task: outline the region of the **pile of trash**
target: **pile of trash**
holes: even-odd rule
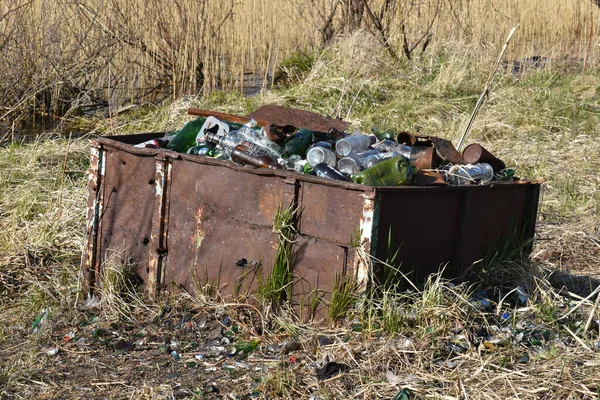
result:
[[[372,135],[359,132],[349,133],[331,127],[326,133],[302,128],[275,125],[261,126],[252,118],[245,123],[233,122],[210,116],[203,116],[189,122],[180,131],[161,137],[135,145],[144,148],[164,148],[178,152],[221,160],[229,160],[239,165],[293,171],[303,174],[310,174],[325,178],[371,186],[446,185],[484,184],[494,180],[514,180],[514,171],[506,168],[504,162],[491,154],[479,144],[472,144],[466,147],[462,154],[447,140],[435,137],[411,134],[407,132],[395,134],[372,128]]]

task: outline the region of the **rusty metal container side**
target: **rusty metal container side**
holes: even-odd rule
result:
[[[296,222],[299,233],[292,262],[295,278],[293,289],[296,305],[307,305],[313,296],[327,297],[337,275],[344,275],[357,266],[363,268],[361,275],[366,277],[365,265],[354,262],[351,236],[360,226],[365,192],[372,193],[373,189],[349,183],[340,185],[330,180],[284,172],[238,167],[231,163],[155,149],[136,148],[128,145],[161,136],[152,134],[118,137],[100,138],[96,141],[105,155],[107,172],[102,178],[106,196],[100,204],[103,208],[96,231],[91,225],[88,248],[97,250],[97,256],[83,261],[83,269],[86,276],[86,290],[93,291],[103,264],[112,256],[136,265],[151,297],[161,288],[172,290],[197,290],[197,285],[212,284],[219,287],[224,294],[233,294],[239,284],[244,289],[255,290],[257,286],[256,265],[261,263],[264,275],[270,273],[280,238],[272,231],[273,219],[280,205],[293,207],[297,212]],[[97,204],[95,192],[90,187],[90,204]]]
[[[486,185],[431,187],[378,188],[378,214],[375,257],[382,261],[390,261],[397,252],[394,263],[405,274],[418,282],[423,282],[429,275],[443,268],[445,277],[460,277],[468,267],[484,258],[507,242],[522,243],[526,254],[531,252],[537,214],[540,183],[494,183]],[[382,269],[376,269],[376,273],[381,278]]]
[[[111,259],[116,262],[129,262],[147,285],[152,277],[149,265],[154,258],[153,254],[157,246],[153,237],[157,188],[162,184],[157,176],[161,174],[161,166],[165,161],[158,151],[150,149],[138,149],[113,139],[100,138],[92,142],[92,154],[89,180],[88,219],[88,226],[82,261],[84,276],[84,289],[88,292],[93,292],[102,271],[103,264]],[[162,136],[163,134],[136,135],[135,142]]]
[[[224,293],[232,294],[238,281],[250,266],[261,263],[265,268],[272,265],[279,242],[278,236],[272,232],[273,219],[280,205],[288,206],[293,205],[295,194],[294,182],[287,182],[285,177],[275,175],[269,170],[254,170],[234,166],[230,163],[208,160],[204,158],[181,155],[181,159],[174,159],[169,206],[168,237],[168,253],[163,282],[168,286],[174,285],[188,289],[192,286],[194,279],[220,287]]]
[[[395,263],[421,281],[443,266],[448,277],[458,277],[471,263],[483,258],[489,249],[514,234],[525,240],[533,237],[540,184],[520,184],[510,183],[457,187],[369,187],[283,171],[238,167],[231,163],[159,149],[136,148],[130,145],[164,135],[153,134],[100,138],[93,142],[89,183],[88,228],[83,264],[86,291],[94,292],[103,264],[113,256],[136,265],[151,297],[163,288],[170,290],[197,290],[197,285],[212,284],[219,287],[224,294],[234,294],[239,285],[251,291],[257,288],[256,266],[262,264],[264,274],[270,272],[279,242],[278,236],[272,232],[273,219],[280,205],[296,209],[295,223],[299,235],[295,242],[292,266],[295,277],[293,285],[293,301],[306,310],[314,298],[327,297],[333,288],[336,277],[355,273],[363,287],[367,281],[371,255],[385,261],[398,249]]]

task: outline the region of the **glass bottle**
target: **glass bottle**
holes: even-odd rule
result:
[[[363,166],[367,158],[371,156],[376,155],[380,153],[378,150],[372,149],[363,152],[349,155],[338,160],[337,165],[337,169],[344,174],[349,175],[353,175],[359,172],[364,168]]]
[[[216,153],[215,149],[211,148],[204,144],[200,145],[198,145],[190,148],[189,150],[188,148],[187,154],[199,155],[204,156],[210,157],[214,157]]]
[[[239,144],[232,150],[231,157],[232,161],[244,165],[250,165],[259,168],[283,169],[283,167],[275,162],[274,160],[267,155],[263,154],[252,154],[243,144]]]
[[[379,152],[381,153],[371,155],[366,158],[363,163],[363,165],[364,169],[368,169],[381,162],[393,157],[397,157],[399,154],[395,152]]]
[[[301,128],[285,143],[283,151],[281,157],[285,159],[293,155],[298,155],[304,157],[309,147],[313,140],[314,135],[313,132],[306,129]]]
[[[404,145],[388,139],[384,139],[372,145],[372,147],[381,151],[382,152],[395,152],[402,155],[407,158],[411,159],[410,158],[412,151],[412,147]]]
[[[254,129],[257,123],[255,120],[251,119],[248,123],[242,126],[237,130],[238,134],[242,139],[256,144],[269,150],[275,158],[281,157],[282,150],[280,146],[274,142],[268,139],[264,134],[264,131],[261,127],[258,131]]]
[[[286,159],[281,158],[278,161],[286,170],[295,171],[299,173],[304,173],[304,167],[309,162],[298,155],[293,155]]]
[[[313,167],[321,163],[325,163],[331,167],[335,168],[337,159],[335,153],[331,150],[332,148],[331,144],[327,142],[319,142],[312,146],[307,153],[306,158],[309,164]]]
[[[352,177],[354,182],[360,184],[372,186],[394,186],[409,185],[413,183],[416,176],[416,169],[412,163],[405,157],[399,154],[399,156],[391,158],[377,164],[370,168],[360,172]]]
[[[231,153],[235,147],[243,141],[243,139],[239,137],[237,131],[232,131],[224,136],[220,135],[211,133],[206,133],[205,138],[208,143],[212,143],[213,145],[217,145],[221,147],[226,155],[230,156]]]
[[[191,147],[197,144],[196,138],[205,122],[207,118],[200,117],[187,123],[186,123],[182,129],[178,131],[174,138],[166,145],[168,149],[183,153],[187,151]]]
[[[336,142],[336,151],[340,156],[344,157],[350,154],[362,152],[367,150],[370,146],[376,142],[376,136],[368,136],[358,133],[346,137],[341,139]]]
[[[464,185],[470,183],[474,183],[485,184],[492,180],[494,176],[494,171],[492,165],[485,163],[477,163],[479,164],[453,165],[446,174],[448,183],[456,185]]]
[[[345,176],[341,173],[327,164],[325,163],[320,163],[313,167],[313,173],[317,176],[337,180],[349,182],[350,180]]]

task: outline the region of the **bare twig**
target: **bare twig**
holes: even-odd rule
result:
[[[394,60],[399,61],[399,59],[397,55],[390,45],[389,43],[389,39],[386,35],[383,27],[380,20],[374,15],[367,2],[367,0],[362,0],[365,8],[374,26],[380,34],[381,38],[382,44]]]

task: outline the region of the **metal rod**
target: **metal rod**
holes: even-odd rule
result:
[[[490,75],[482,93],[479,98],[471,115],[469,119],[468,123],[462,136],[459,141],[457,146],[457,150],[460,151],[472,127],[474,121],[480,109],[483,104],[485,97],[488,95],[489,89],[493,81],[495,75],[505,53],[508,47],[508,45],[515,31],[520,27],[520,23],[511,30],[505,43],[501,51],[497,61]]]

